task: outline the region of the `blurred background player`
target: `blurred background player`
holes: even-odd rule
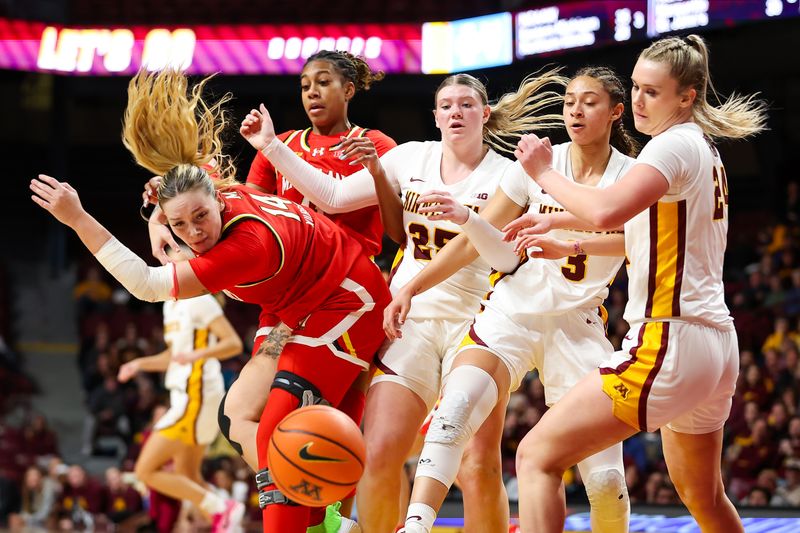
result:
[[[238,355],[242,350],[242,342],[223,312],[215,297],[208,294],[189,299],[165,302],[163,306],[164,336],[167,349],[162,353],[129,361],[120,367],[118,380],[125,383],[139,372],[165,372],[165,387],[170,391],[170,408],[158,421],[142,449],[135,466],[136,476],[151,489],[177,499],[190,501],[211,519],[219,521],[226,506],[237,507],[233,522],[237,524],[244,510],[242,505],[232,500],[226,501],[207,487],[202,478],[200,467],[207,447],[218,435],[217,412],[225,390],[219,361]],[[193,256],[189,250],[169,251],[171,260],[186,259]],[[174,462],[172,471],[165,471],[162,467],[170,461]]]
[[[485,86],[471,75],[459,74],[446,78],[436,90],[434,119],[441,132],[441,142],[406,142],[382,157],[369,138],[352,138],[342,141],[342,156],[367,167],[337,182],[294,156],[275,135],[267,109],[253,110],[243,123],[243,133],[254,146],[267,146],[263,152],[295,187],[325,212],[342,212],[380,203],[382,219],[390,236],[404,246],[394,265],[391,287],[394,292],[424,267],[447,241],[458,235],[459,227],[447,221],[432,221],[419,212],[418,197],[432,188],[450,190],[459,200],[478,210],[484,206],[511,162],[495,150],[507,150],[522,132],[554,125],[560,116],[536,114],[561,97],[542,87],[563,81],[553,71],[526,79],[515,93],[509,93],[490,107]],[[376,362],[380,370],[368,394],[364,428],[367,447],[366,469],[357,491],[359,522],[367,532],[391,531],[398,525],[402,469],[423,421],[438,398],[441,380],[448,372],[454,348],[462,337],[484,294],[488,291],[488,265],[479,259],[428,294],[408,325],[409,336],[383,348]],[[508,504],[500,472],[499,453],[486,450],[496,468],[486,467],[486,459],[482,454],[462,480],[467,522],[485,531],[489,524],[508,525]]]
[[[534,533],[563,531],[566,511],[561,487],[563,471],[579,461],[640,431],[660,430],[666,464],[678,493],[704,533],[745,531],[736,511],[725,493],[721,472],[722,429],[729,414],[739,368],[738,342],[725,299],[722,275],[728,227],[726,174],[712,138],[743,138],[765,129],[765,105],[752,97],[733,96],[716,108],[707,101],[710,84],[708,51],[702,37],[692,36],[658,40],[640,54],[632,73],[631,102],[636,130],[652,136],[629,171],[610,187],[595,190],[577,185],[554,169],[549,140],[526,135],[515,152],[527,174],[574,215],[601,229],[615,229],[624,223],[626,255],[629,260],[629,299],[624,318],[632,326],[621,351],[615,352],[552,407],[519,445],[517,456],[522,531]]]

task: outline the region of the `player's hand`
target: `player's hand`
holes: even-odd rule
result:
[[[548,137],[540,138],[534,134],[526,134],[521,137],[514,153],[517,159],[521,164],[526,173],[535,180],[543,173],[552,168],[552,160],[553,156],[551,143]]]
[[[163,265],[173,261],[167,254],[167,248],[180,253],[181,249],[167,225],[161,221],[163,215],[157,206],[148,222],[148,233],[151,246],[151,254]]]
[[[174,354],[172,358],[175,362],[182,364],[191,363],[199,359],[199,354],[196,350],[189,353],[181,352]]]
[[[60,222],[72,228],[78,219],[86,213],[81,204],[77,191],[65,182],[61,182],[47,175],[39,174],[37,178],[30,181],[30,190],[34,193],[31,198],[38,205],[48,211]]]
[[[362,164],[374,177],[383,174],[383,168],[380,162],[377,150],[372,140],[366,137],[349,138],[341,137],[341,142],[337,145],[331,147],[331,150],[342,150],[339,159],[344,160],[350,159],[349,165],[353,165]]]
[[[541,235],[527,235],[517,238],[515,245],[515,251],[519,252],[523,250],[527,250],[532,247],[538,248],[538,250],[532,250],[528,252],[531,258],[550,259],[558,259],[570,256],[575,254],[575,248],[572,243],[567,242]]]
[[[124,383],[128,381],[133,377],[139,372],[139,363],[135,360],[122,364],[119,370],[117,378],[119,382]]]
[[[444,191],[432,190],[425,193],[418,198],[417,204],[424,206],[419,208],[419,213],[428,215],[428,219],[432,221],[443,220],[447,220],[459,225],[466,223],[469,216],[469,209],[452,197],[451,193]]]
[[[240,133],[256,150],[261,151],[276,137],[273,122],[269,113],[262,102],[258,110],[252,109],[242,122],[240,129]]]
[[[526,213],[507,224],[502,230],[504,233],[503,240],[506,242],[512,242],[522,235],[535,235],[546,234],[552,229],[551,225],[552,219],[550,216],[536,213]]]
[[[143,203],[143,207],[147,207],[148,204],[158,205],[158,200],[157,191],[163,179],[161,176],[154,176],[145,184],[143,194],[142,192]]]
[[[404,288],[399,291],[393,298],[389,305],[385,309],[383,327],[387,336],[391,341],[402,337],[401,327],[404,323],[411,306],[412,293]]]

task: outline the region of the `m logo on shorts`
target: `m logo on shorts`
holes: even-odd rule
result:
[[[613,388],[621,395],[622,399],[627,399],[628,393],[629,393],[629,389],[621,382],[613,386]]]

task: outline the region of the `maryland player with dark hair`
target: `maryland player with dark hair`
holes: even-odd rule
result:
[[[222,99],[209,105],[201,98],[205,80],[189,90],[186,76],[173,70],[153,74],[140,73],[130,82],[123,141],[141,166],[163,177],[156,195],[172,230],[197,254],[196,258],[150,268],[83,209],[74,188],[44,174],[30,183],[34,201],[72,229],[105,268],[135,297],[149,301],[190,298],[205,293],[223,290],[230,296],[259,306],[291,328],[294,336],[282,351],[277,374],[258,427],[258,442],[266,442],[277,423],[306,397],[338,406],[359,374],[369,368],[373,356],[385,337],[380,327],[382,311],[391,296],[379,270],[363,253],[359,243],[328,219],[303,206],[278,197],[259,193],[232,180],[233,167],[222,151],[220,136],[226,122]],[[264,509],[264,531],[303,533],[312,520],[310,508],[292,504],[277,489],[267,473],[259,478],[262,498],[273,503]],[[213,158],[216,162],[218,180],[214,181],[203,167]],[[259,449],[259,467],[268,468],[265,446]],[[223,519],[218,530],[229,531],[234,526]]]

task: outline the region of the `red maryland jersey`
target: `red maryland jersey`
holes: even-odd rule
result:
[[[342,136],[351,137],[366,137],[372,140],[380,157],[396,145],[393,140],[378,130],[371,130],[353,126],[349,131],[327,136],[315,134],[310,128],[303,130],[293,130],[281,134],[277,137],[288,146],[299,156],[315,167],[327,173],[334,179],[340,179],[362,168],[361,165],[350,165],[350,160],[339,160],[340,151],[336,150]],[[337,224],[351,232],[359,241],[368,255],[377,255],[380,251],[383,232],[379,209],[376,205],[345,213],[326,215]],[[304,197],[286,178],[276,171],[274,167],[259,151],[253,161],[246,182],[262,187],[268,192],[304,205],[311,205]]]
[[[346,233],[324,217],[299,204],[272,195],[260,194],[250,188],[239,185],[221,191],[225,206],[222,218],[222,233],[219,241],[211,250],[191,260],[190,265],[201,283],[211,292],[221,291],[238,300],[261,305],[264,312],[273,314],[290,327],[295,328],[341,284],[355,262],[363,253],[361,246]]]

